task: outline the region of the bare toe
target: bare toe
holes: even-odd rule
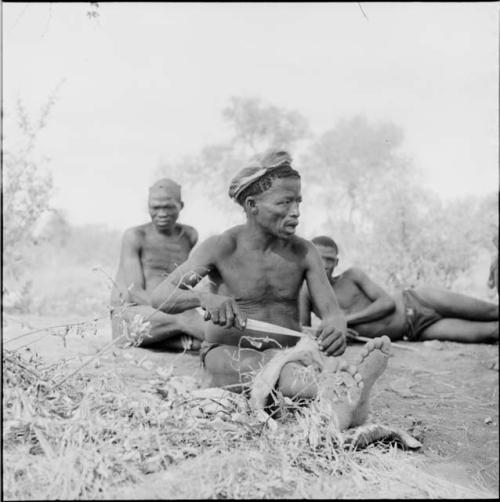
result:
[[[391,350],[391,341],[389,337],[385,335],[380,339],[381,341],[381,345],[380,350],[386,353],[387,354],[389,354]]]
[[[374,339],[370,339],[364,346],[362,352],[362,354],[367,354],[373,350],[375,346],[374,343]]]

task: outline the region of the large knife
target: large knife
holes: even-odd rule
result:
[[[304,327],[305,332],[301,332],[293,330],[267,322],[256,320],[251,318],[247,318],[245,328],[250,330],[267,334],[276,334],[292,336],[302,338],[305,336],[314,334],[315,330],[310,327]],[[365,337],[358,335],[356,331],[352,329],[347,329],[347,338],[353,341],[369,342],[372,338]],[[391,345],[397,348],[413,351],[417,351],[414,347],[409,347],[392,342]],[[206,311],[199,307],[195,309],[204,317]]]

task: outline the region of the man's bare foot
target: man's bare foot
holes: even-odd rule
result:
[[[321,375],[318,393],[319,400],[322,408],[330,414],[335,422],[338,430],[341,431],[350,427],[354,414],[358,407],[361,399],[364,385],[362,380],[362,376],[354,365],[350,365],[342,359],[331,358],[327,366]]]
[[[387,335],[379,338],[375,338],[366,343],[356,360],[355,364],[364,384],[358,405],[353,414],[350,426],[355,427],[364,423],[368,417],[369,409],[369,395],[374,383],[381,375],[387,366],[391,348],[391,342]]]

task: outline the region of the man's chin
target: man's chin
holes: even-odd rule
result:
[[[284,239],[293,237],[296,233],[296,227],[290,227],[292,226],[288,227],[285,227],[281,233],[280,231],[280,237],[284,238],[286,238]]]
[[[161,231],[170,230],[174,228],[175,226],[175,221],[173,224],[172,222],[166,223],[161,223],[155,222],[154,224],[157,229]]]

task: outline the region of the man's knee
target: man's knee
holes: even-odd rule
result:
[[[316,396],[318,388],[318,374],[312,366],[306,366],[297,362],[289,362],[283,366],[279,379],[278,385],[283,394],[288,397],[313,398]]]

